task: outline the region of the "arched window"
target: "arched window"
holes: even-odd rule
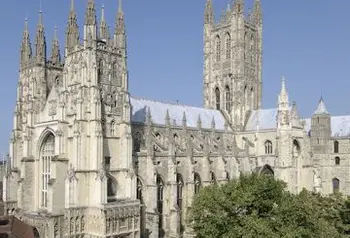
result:
[[[297,140],[294,140],[293,143],[293,157],[299,157],[301,151],[300,146]]]
[[[42,171],[41,192],[41,204],[43,208],[47,208],[48,206],[48,187],[50,179],[51,169],[51,162],[53,157],[55,153],[55,138],[53,134],[49,133],[44,140],[42,145],[41,148],[41,167]]]
[[[199,174],[197,173],[195,173],[194,176],[194,193],[197,194],[198,194],[201,188],[201,179]]]
[[[226,109],[229,113],[231,110],[231,97],[230,90],[229,86],[226,86],[225,89],[226,105]]]
[[[339,157],[335,157],[335,165],[340,165],[340,158]]]
[[[338,141],[334,141],[334,153],[339,153],[339,142]]]
[[[216,60],[218,63],[221,59],[221,46],[220,37],[217,35],[215,39],[216,51]]]
[[[176,178],[177,186],[177,204],[179,211],[179,215],[180,219],[179,220],[180,234],[183,234],[184,230],[182,215],[183,217],[183,192],[184,182],[182,177],[181,174],[177,174]]]
[[[215,184],[216,186],[217,182],[217,181],[215,173],[211,171],[210,174],[211,184]]]
[[[108,203],[115,202],[116,200],[116,192],[117,192],[116,190],[117,186],[115,185],[117,185],[115,180],[109,175],[107,177],[107,201]]]
[[[273,149],[272,142],[268,140],[265,142],[265,154],[272,154],[273,153]]]
[[[137,182],[137,198],[140,202],[140,233],[143,234],[145,233],[145,207],[143,199],[143,195],[142,191],[143,187],[140,179],[138,177]]]
[[[110,127],[110,133],[112,137],[115,136],[115,123],[116,122],[112,121]]]
[[[338,193],[340,190],[340,182],[338,178],[333,178],[332,181],[333,189],[333,193]]]
[[[134,134],[133,143],[134,152],[140,152],[141,148],[142,137],[141,136],[140,132],[137,132]]]
[[[216,105],[216,109],[219,110],[220,110],[220,91],[218,87],[215,89],[215,93]]]
[[[161,238],[164,236],[163,219],[163,201],[164,183],[161,177],[158,174],[157,179],[157,209],[159,217],[159,228],[158,226],[159,232],[159,238]]]
[[[231,57],[231,37],[229,33],[226,33],[226,40],[225,38],[226,42],[226,59],[230,59]]]
[[[104,66],[103,60],[100,60],[98,64],[98,82],[101,82],[103,78]]]
[[[245,86],[244,89],[244,105],[247,106],[248,104],[248,91],[247,93],[248,89],[247,91],[247,86]]]

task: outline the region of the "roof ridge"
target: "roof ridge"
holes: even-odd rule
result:
[[[188,104],[185,104],[173,102],[168,102],[160,100],[150,99],[144,97],[138,96],[131,96],[131,98],[138,100],[143,100],[153,102],[165,104],[179,106],[189,107],[208,110],[214,111],[218,111],[221,112],[219,110],[206,108],[205,107],[201,107]]]

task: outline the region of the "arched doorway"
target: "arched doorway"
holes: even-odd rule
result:
[[[262,175],[266,175],[274,177],[274,172],[272,168],[270,167],[272,166],[270,166],[266,164],[267,165],[265,165],[260,169],[259,174]]]

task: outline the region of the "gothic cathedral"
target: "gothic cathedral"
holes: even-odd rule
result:
[[[56,30],[50,56],[46,52],[46,43],[42,12],[40,12],[33,55],[28,25],[26,20],[21,47],[20,71],[10,148],[10,156],[4,181],[5,212],[16,217],[32,227],[37,237],[134,238],[196,237],[186,219],[194,195],[204,186],[224,183],[246,173],[268,173],[286,182],[290,191],[297,193],[304,188],[325,194],[339,191],[345,194],[350,194],[348,170],[350,166],[349,144],[350,132],[350,116],[331,116],[322,98],[310,119],[300,119],[296,103],[290,104],[284,77],[276,108],[262,109],[262,12],[260,0],[255,0],[250,14],[244,14],[244,0],[237,0],[229,6],[217,22],[214,17],[212,0],[207,0],[204,15],[204,49],[203,108],[138,98],[130,95],[128,84],[127,49],[126,34],[122,4],[120,0],[113,34],[111,34],[102,9],[101,22],[97,22],[94,0],[88,0],[83,28],[79,29],[74,1],[72,0],[66,31],[66,39],[63,59]]]

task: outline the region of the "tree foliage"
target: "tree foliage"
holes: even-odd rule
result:
[[[326,197],[304,190],[297,195],[289,193],[284,182],[276,180],[271,176],[252,174],[230,182],[220,186],[214,185],[203,188],[195,197],[189,215],[189,220],[198,238],[230,238],[241,237],[245,238],[262,237],[283,237],[288,238],[303,237],[347,237],[350,233],[350,201],[344,199],[341,195],[337,195]]]

